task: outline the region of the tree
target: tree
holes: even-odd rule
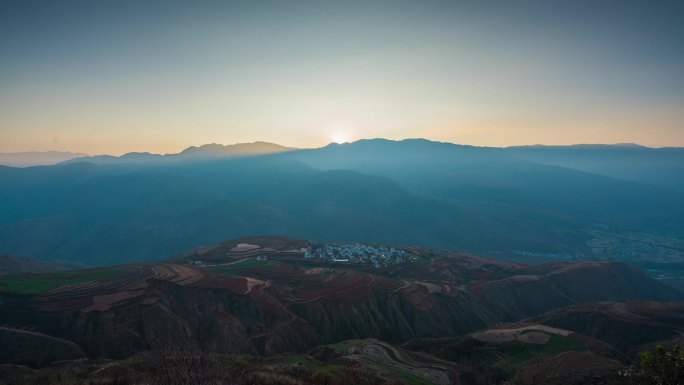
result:
[[[630,367],[621,374],[632,380],[633,384],[644,385],[679,385],[684,384],[684,348],[676,344],[668,348],[662,345],[658,345],[652,350],[639,353],[639,363]]]

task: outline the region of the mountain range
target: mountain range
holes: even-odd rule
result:
[[[675,258],[680,255],[684,213],[682,194],[669,188],[525,159],[509,149],[473,147],[417,139],[400,141],[376,139],[303,150],[262,143],[229,146],[209,145],[190,149],[175,155],[129,155],[118,158],[84,158],[57,165],[25,168],[0,167],[0,251],[13,255],[49,260],[68,260],[96,265],[163,259],[174,252],[227,238],[261,234],[275,234],[326,241],[357,241],[460,249],[497,256],[591,260],[607,249],[601,245],[630,233],[634,243],[622,242],[615,258],[644,256],[643,244],[650,245],[649,257]]]
[[[672,189],[684,193],[684,149],[677,147],[652,148],[631,144],[620,144],[618,145],[584,145],[562,146],[528,146],[510,147],[505,150],[521,158],[545,164],[555,165],[610,176],[615,178],[652,184]]]
[[[164,154],[155,154],[147,152],[133,152],[118,156],[104,155],[77,157],[60,162],[62,164],[86,162],[99,165],[114,164],[162,164],[189,161],[200,161],[214,159],[225,159],[246,156],[251,156],[277,153],[295,150],[296,149],[266,142],[255,142],[251,143],[241,143],[230,145],[224,145],[213,143],[200,146],[191,146],[178,153]]]
[[[675,147],[653,148],[631,143],[610,144],[586,144],[555,146],[543,145],[518,146],[490,149],[507,151],[517,157],[539,163],[560,166],[610,176],[615,178],[652,184],[684,192],[684,148]],[[265,142],[255,142],[230,145],[210,144],[189,147],[179,153],[157,154],[146,152],[131,152],[120,156],[104,155],[89,156],[77,153],[53,151],[44,152],[0,153],[0,165],[19,167],[65,163],[86,162],[98,164],[155,163],[224,158],[294,151],[298,149]]]

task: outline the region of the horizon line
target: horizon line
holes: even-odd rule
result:
[[[318,149],[333,145],[337,145],[352,144],[365,141],[381,140],[395,142],[399,142],[415,140],[422,140],[435,143],[442,143],[463,146],[485,148],[498,148],[503,149],[521,147],[565,147],[588,146],[605,146],[642,148],[653,149],[684,148],[684,146],[650,146],[638,143],[632,142],[598,143],[590,143],[586,142],[566,144],[553,144],[537,143],[503,146],[499,146],[477,145],[430,139],[422,137],[408,137],[400,139],[391,139],[379,137],[372,138],[360,138],[352,141],[340,142],[331,141],[323,145],[315,147],[293,147],[274,142],[263,140],[257,140],[250,142],[238,142],[226,144],[215,142],[186,146],[176,152],[165,152],[167,153],[144,151],[130,151],[118,153],[95,153],[67,150],[55,150],[57,149],[43,150],[9,151],[0,151],[0,154],[9,155],[28,154],[32,153],[39,154],[55,153],[80,155],[79,157],[109,156],[116,157],[120,157],[131,154],[170,155],[174,155],[179,154],[191,148],[199,148],[212,145],[219,145],[224,147],[241,145],[264,144],[275,145],[293,150],[305,150]]]

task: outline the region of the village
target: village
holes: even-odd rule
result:
[[[377,247],[360,244],[343,245],[329,244],[314,244],[309,246],[304,256],[305,260],[316,260],[324,262],[333,263],[371,264],[377,269],[379,269],[384,266],[405,263],[408,259],[405,251],[396,249],[392,247],[379,246]]]

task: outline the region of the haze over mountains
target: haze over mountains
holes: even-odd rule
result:
[[[86,156],[86,154],[78,153],[55,151],[47,151],[45,152],[26,152],[4,153],[0,153],[0,165],[19,167],[25,167],[41,165],[49,165],[58,163],[72,159]]]
[[[399,141],[378,139],[331,145],[317,149],[297,150],[262,142],[229,146],[206,145],[170,155],[128,154],[121,157],[88,157],[48,167],[0,168],[0,251],[13,255],[49,260],[64,259],[95,264],[107,264],[161,259],[177,251],[229,238],[257,234],[275,234],[327,241],[356,241],[452,248],[497,255],[553,256],[563,259],[590,259],[599,257],[594,243],[627,233],[643,237],[662,236],[667,238],[653,246],[668,251],[682,236],[684,212],[682,193],[660,185],[616,179],[614,174],[601,175],[534,161],[524,150],[464,146],[418,139]],[[672,169],[678,168],[680,149],[651,149],[675,153],[672,157],[660,157]],[[582,155],[560,148],[564,160],[582,159]],[[631,161],[649,166],[652,152],[644,152],[643,162],[635,155]],[[609,146],[602,150],[607,158],[615,150]],[[641,168],[629,179],[643,179]],[[632,244],[621,248],[632,253]]]
[[[559,146],[539,145],[505,147],[503,148],[491,147],[493,151],[504,150],[520,158],[543,164],[555,165],[609,176],[619,179],[648,183],[669,188],[684,192],[684,148],[674,147],[652,148],[631,143],[618,144],[583,144]],[[97,164],[152,163],[215,159],[293,151],[298,149],[267,142],[254,142],[229,145],[211,144],[189,147],[179,153],[157,154],[146,152],[131,152],[120,156],[104,155],[89,156],[84,154],[54,151],[42,152],[0,153],[0,165],[19,167],[65,163],[87,162]],[[483,149],[487,147],[477,147]]]
[[[615,145],[585,145],[563,146],[528,146],[508,147],[508,151],[521,158],[541,163],[561,166],[604,175],[608,175],[616,178],[653,184],[684,192],[684,149],[679,147],[652,148],[631,144],[619,144]]]

